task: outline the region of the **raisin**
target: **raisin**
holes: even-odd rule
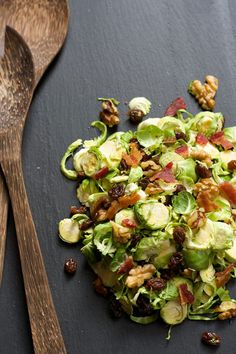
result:
[[[210,178],[212,175],[211,171],[209,169],[202,165],[197,165],[195,169],[196,173],[199,176],[197,177],[204,178]]]
[[[103,285],[102,281],[98,276],[93,283],[93,287],[94,289],[98,294],[104,296],[102,297],[106,297],[108,294],[108,289]]]
[[[159,290],[159,291],[163,289],[166,285],[166,280],[165,280],[161,278],[156,277],[156,278],[149,279],[146,283],[146,288],[150,290]]]
[[[88,209],[84,206],[77,207],[75,206],[71,206],[70,211],[71,215],[80,214],[86,214],[87,210]]]
[[[77,269],[77,262],[71,258],[67,260],[66,259],[64,266],[64,271],[69,274],[71,274],[71,275],[75,273]]]
[[[219,346],[221,342],[221,337],[217,334],[213,332],[205,332],[203,333],[202,334],[201,339],[203,343],[208,345],[215,346]]]
[[[78,182],[82,182],[86,177],[85,173],[81,171],[79,172],[77,172],[77,176]]]
[[[113,199],[117,199],[125,194],[125,189],[124,185],[120,184],[118,185],[117,185],[113,187],[108,191],[108,195]]]
[[[228,168],[231,172],[232,171],[236,169],[236,160],[232,160],[228,162]]]
[[[169,280],[175,276],[176,275],[176,271],[172,269],[166,268],[168,269],[160,269],[161,277],[161,278],[165,280]]]
[[[176,139],[178,140],[183,139],[181,140],[186,140],[186,134],[184,132],[180,131],[181,132],[176,131],[175,134]]]
[[[145,162],[151,159],[151,154],[146,154],[143,150],[143,156],[141,162]]]
[[[145,177],[140,179],[138,185],[139,183],[139,185],[142,189],[146,189],[146,188],[150,182],[149,178]]]
[[[171,269],[176,270],[180,269],[183,264],[183,256],[181,252],[175,252],[171,257],[169,261],[168,266]]]
[[[128,116],[129,116],[131,122],[134,123],[140,123],[142,120],[144,116],[144,114],[141,110],[135,109],[136,110],[131,110],[128,112]]]
[[[156,156],[152,156],[152,161],[153,161],[157,164],[159,164],[160,156],[162,155],[154,155]]]
[[[120,266],[118,270],[117,269],[117,274],[119,275],[129,273],[129,272],[133,267],[134,265],[133,258],[134,257],[130,256],[126,258]]]
[[[109,300],[109,310],[113,318],[121,318],[123,314],[123,310],[121,305],[119,301],[117,300],[113,294],[111,294]]]
[[[91,220],[90,219],[83,221],[80,225],[80,227],[79,225],[80,230],[84,231],[88,229],[93,226],[94,222]]]
[[[167,195],[166,194],[165,199],[164,205],[169,206],[172,204],[172,196],[171,195]]]
[[[103,167],[94,174],[93,178],[96,180],[103,178],[108,174],[109,170],[107,166],[105,166]]]
[[[185,232],[184,228],[183,228],[179,226],[175,227],[175,228],[173,232],[173,236],[175,243],[179,244],[177,245],[182,245],[185,240]]]
[[[178,184],[176,188],[176,189],[173,194],[175,195],[182,191],[186,191],[186,189],[183,185],[179,184]]]
[[[131,241],[130,245],[131,247],[135,247],[137,244],[141,239],[142,238],[141,235],[133,235]]]
[[[122,159],[120,163],[119,168],[121,171],[126,171],[130,168],[129,167],[126,162],[125,159]]]
[[[148,316],[152,314],[153,313],[153,309],[148,298],[141,294],[140,294],[136,302],[139,314],[142,316]]]

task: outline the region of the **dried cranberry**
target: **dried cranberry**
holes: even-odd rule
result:
[[[128,273],[133,267],[134,265],[133,258],[134,257],[130,256],[126,258],[123,263],[122,263],[117,271],[118,276],[119,275]]]
[[[117,300],[113,294],[111,294],[109,300],[109,310],[113,318],[121,318],[123,314],[123,310],[121,305],[119,301]]]
[[[175,227],[175,228],[173,232],[173,238],[176,244],[177,243],[178,245],[182,245],[185,240],[185,232],[184,228],[183,228],[179,226]]]
[[[93,226],[94,222],[92,220],[88,219],[89,220],[86,220],[81,223],[79,229],[80,227],[80,230],[84,231],[88,229]]]
[[[176,188],[176,189],[173,194],[175,195],[182,191],[186,191],[186,189],[183,185],[179,184],[178,184]]]
[[[168,266],[170,269],[177,270],[183,265],[183,256],[181,252],[175,252],[171,257],[169,261]]]
[[[143,111],[136,109],[135,110],[131,110],[128,112],[128,116],[129,116],[131,122],[134,123],[140,123],[142,120],[144,116],[144,115]]]
[[[156,277],[156,278],[149,279],[146,283],[146,288],[148,288],[150,290],[159,290],[159,291],[163,289],[166,285],[166,280],[165,280],[161,278]]]
[[[198,164],[195,169],[196,173],[197,173],[198,177],[203,178],[210,178],[212,175],[211,171],[207,168],[205,166],[201,165]]]
[[[103,167],[94,174],[93,178],[96,180],[103,178],[108,174],[109,170],[107,166],[105,166]]]
[[[139,185],[142,189],[146,189],[146,188],[150,182],[149,178],[145,177],[140,179],[138,185],[139,183]]]
[[[71,206],[70,211],[71,215],[80,214],[86,214],[87,210],[88,209],[84,206],[77,207],[75,206]]]
[[[231,172],[232,171],[236,169],[236,160],[232,160],[228,162],[228,168]]]
[[[181,132],[175,131],[175,136],[177,140],[183,139],[181,140],[186,140],[186,134],[184,132],[180,131]]]
[[[71,274],[71,275],[75,273],[77,269],[77,262],[71,258],[67,260],[66,259],[64,266],[64,271],[69,274]]]
[[[125,194],[125,189],[124,185],[120,184],[118,185],[117,185],[113,187],[108,191],[108,195],[113,199],[117,199]]]
[[[140,294],[138,298],[136,303],[137,305],[138,311],[141,316],[148,316],[152,314],[153,313],[153,309],[148,298],[141,294]]]
[[[219,346],[221,342],[221,337],[217,334],[213,332],[205,332],[203,333],[202,334],[201,339],[203,343],[208,345],[215,346]]]

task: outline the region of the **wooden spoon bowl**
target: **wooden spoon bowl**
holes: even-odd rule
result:
[[[3,57],[0,62],[0,163],[5,176],[11,200],[16,230],[28,310],[35,353],[51,354],[66,353],[64,343],[49,287],[47,276],[38,240],[29,205],[25,188],[23,177],[21,157],[21,144],[24,125],[29,106],[32,98],[34,87],[34,72],[33,59],[30,51],[26,44],[17,32],[7,26],[5,41],[5,52]]]
[[[35,84],[37,84],[42,75],[50,63],[61,48],[66,36],[68,28],[69,11],[68,6],[68,0],[5,0],[0,6],[0,12],[2,11],[6,13],[8,25],[17,30],[27,43],[32,53],[35,66]]]
[[[2,0],[0,3],[0,57],[3,53],[1,35],[6,22],[13,28],[23,37],[30,49],[33,57],[35,72],[35,88],[49,65],[61,48],[64,42],[68,30],[69,14],[69,9],[68,0]],[[8,196],[0,170],[0,286],[3,272],[6,238],[7,215],[8,209]]]

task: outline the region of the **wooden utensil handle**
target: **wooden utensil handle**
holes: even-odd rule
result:
[[[29,205],[24,183],[21,162],[19,158],[2,161],[2,167],[6,180],[12,204],[18,243],[27,302],[33,341],[34,349],[36,354],[64,354],[66,351],[62,335],[53,302],[49,286],[46,272],[33,220]]]
[[[4,263],[5,255],[6,237],[8,206],[9,202],[8,195],[5,184],[4,179],[4,178],[1,172],[0,173],[0,287],[2,280]]]

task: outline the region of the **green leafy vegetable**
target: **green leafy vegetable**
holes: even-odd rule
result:
[[[173,201],[172,203],[174,211],[179,214],[190,214],[196,207],[196,203],[195,199],[190,193],[186,191],[182,191],[177,195],[173,197]]]

